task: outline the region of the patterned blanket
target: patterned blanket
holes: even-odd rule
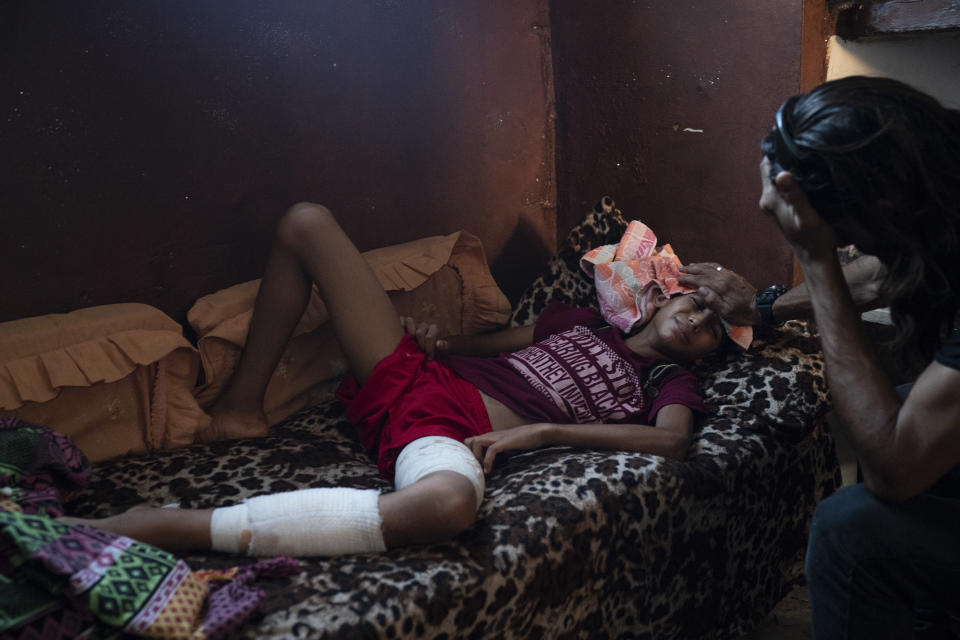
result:
[[[833,441],[824,424],[828,402],[818,341],[807,324],[791,323],[779,329],[758,331],[757,342],[749,352],[705,360],[692,369],[702,381],[711,415],[700,422],[686,459],[681,462],[644,454],[589,451],[555,447],[515,454],[490,478],[476,525],[450,542],[355,556],[303,559],[301,573],[265,583],[265,617],[238,630],[237,638],[647,638],[721,639],[738,637],[766,615],[798,579],[810,516],[816,503],[840,485]],[[234,504],[249,496],[308,487],[347,486],[390,490],[332,397],[274,427],[266,438],[216,443],[99,463],[90,484],[66,504],[70,513],[91,517],[108,516],[140,502],[206,507]],[[596,300],[592,282],[579,270],[578,259],[586,249],[616,241],[626,226],[611,202],[585,218],[515,310],[514,322],[528,324],[553,298],[580,305]],[[237,560],[221,554],[200,554],[184,558],[192,566],[219,570]]]
[[[62,514],[61,493],[75,492],[87,485],[90,466],[68,436],[12,419],[0,420],[0,482],[3,499],[0,503],[0,634],[5,638],[105,638],[124,633],[153,638],[223,638],[257,611],[266,594],[251,584],[257,576],[282,576],[292,572],[300,566],[293,559],[281,558],[251,565],[220,570],[191,571],[187,564],[169,553],[127,538],[82,525],[74,526],[54,519]]]

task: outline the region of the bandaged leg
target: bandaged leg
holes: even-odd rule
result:
[[[257,556],[283,555],[300,556],[326,556],[357,553],[381,552],[385,550],[378,491],[347,488],[323,488],[301,490],[255,497],[235,506],[215,509],[211,517],[210,530],[213,550]],[[474,488],[477,509],[483,499],[485,484],[482,468],[469,448],[456,440],[440,436],[429,436],[417,440],[405,446],[397,459],[395,485],[400,490],[437,471],[452,471],[466,478]]]
[[[478,509],[483,499],[485,487],[485,480],[482,467],[470,449],[466,445],[451,438],[442,436],[428,436],[417,439],[405,446],[397,458],[395,473],[395,485],[397,490],[403,489],[431,473],[439,471],[450,471],[458,473],[468,479],[473,486],[476,496],[476,505]]]
[[[379,491],[348,488],[317,488],[254,497],[236,506],[218,508],[213,511],[210,525],[213,550],[235,553],[242,552],[255,556],[287,555],[292,556],[328,556],[346,554],[380,552],[385,550],[381,517],[378,506]]]

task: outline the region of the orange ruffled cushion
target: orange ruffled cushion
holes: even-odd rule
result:
[[[205,427],[209,420],[192,395],[199,370],[199,355],[183,336],[180,325],[154,307],[133,303],[92,307],[65,314],[54,314],[0,323],[0,417],[15,417],[69,434],[93,462],[128,453],[190,444],[197,430]]]
[[[444,236],[435,236],[365,252],[364,256],[391,299],[399,315],[407,315],[423,321],[436,323],[444,334],[475,334],[503,327],[509,318],[510,304],[493,279],[479,239],[463,231]],[[264,408],[272,424],[319,400],[323,383],[334,379],[346,371],[346,362],[330,326],[325,307],[315,288],[306,309],[267,387]],[[219,396],[235,370],[247,333],[260,281],[255,279],[200,298],[188,312],[188,320],[199,336],[198,344],[206,380],[196,395],[201,406],[209,407]]]

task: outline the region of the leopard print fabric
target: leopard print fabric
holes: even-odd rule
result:
[[[690,638],[733,638],[752,628],[792,586],[805,543],[809,518],[816,503],[837,488],[840,480],[832,438],[823,426],[827,402],[822,360],[815,337],[804,323],[792,323],[759,336],[759,346],[746,354],[704,360],[692,369],[702,381],[711,414],[700,422],[686,460],[679,462],[642,454],[599,452],[556,447],[514,454],[490,477],[476,525],[449,543],[391,550],[382,554],[303,559],[300,575],[263,582],[269,598],[261,619],[247,625],[239,635],[246,638]],[[344,486],[388,490],[330,393],[328,399],[275,427],[267,438],[204,445],[99,463],[92,484],[66,505],[71,515],[106,516],[143,502],[198,507],[229,505],[255,495],[311,487]],[[572,273],[564,271],[557,280],[542,279],[539,289],[560,283],[542,296],[530,288],[531,316],[561,289],[573,302],[581,292]],[[186,556],[192,568],[220,568],[236,564],[239,558],[218,553]],[[580,237],[605,235],[604,211],[589,215]]]

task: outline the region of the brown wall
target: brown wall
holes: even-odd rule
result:
[[[291,0],[283,3],[195,1],[78,4],[64,1],[0,6],[0,70],[5,81],[0,99],[0,320],[120,301],[146,301],[180,319],[199,295],[260,275],[275,220],[289,204],[302,199],[331,205],[362,250],[464,227],[482,237],[500,285],[515,299],[571,225],[603,194],[613,195],[628,216],[644,218],[686,261],[719,260],[759,284],[790,281],[791,254],[770,222],[756,212],[758,144],[782,98],[799,90],[802,0],[770,0],[761,4],[721,0],[708,4],[664,1],[591,3],[557,0],[429,2]]]
[[[554,0],[551,5],[557,97],[558,226],[562,234],[603,195],[611,195],[628,218],[643,218],[663,241],[670,242],[683,261],[714,260],[737,270],[757,285],[792,281],[792,253],[775,228],[758,210],[760,141],[772,125],[776,108],[786,97],[799,91],[802,9],[802,0],[767,0],[763,2],[648,0],[641,2],[583,2],[576,0]]]
[[[430,2],[293,0],[277,3],[247,0],[180,2],[142,0],[134,3],[18,2],[0,6],[0,219],[0,321],[126,300],[152,303],[180,320],[196,297],[260,274],[272,230],[281,211],[297,200],[319,201],[331,206],[362,250],[465,227],[482,238],[504,290],[515,297],[555,247],[556,228],[550,52],[547,0]]]

